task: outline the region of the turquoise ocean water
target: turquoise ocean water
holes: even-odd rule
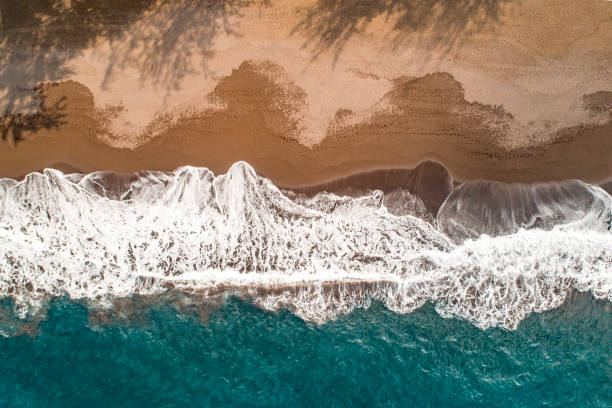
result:
[[[574,294],[562,307],[528,317],[513,331],[498,329],[482,330],[463,320],[441,318],[430,303],[408,315],[394,313],[375,303],[368,310],[360,309],[322,325],[308,323],[285,311],[274,313],[262,310],[245,301],[229,298],[205,315],[178,310],[163,302],[143,309],[128,319],[114,318],[101,323],[92,320],[88,308],[67,300],[55,300],[50,306],[46,316],[33,333],[0,338],[0,406],[43,407],[303,406],[494,407],[612,407],[612,305],[585,294]],[[5,301],[1,321],[4,330],[17,330],[22,321],[11,316],[10,302]]]

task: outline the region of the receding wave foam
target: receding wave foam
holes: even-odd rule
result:
[[[583,228],[579,230],[522,230],[499,238],[484,236],[457,246],[429,222],[409,215],[397,216],[386,211],[380,191],[356,199],[324,193],[309,200],[291,201],[268,180],[257,176],[249,165],[240,161],[224,175],[216,176],[204,168],[182,167],[173,172],[143,172],[126,175],[107,172],[68,176],[54,170],[30,174],[22,182],[0,179],[0,296],[13,298],[18,311],[24,316],[42,306],[50,297],[63,296],[84,300],[101,307],[110,306],[115,298],[136,295],[156,295],[175,288],[199,296],[214,296],[228,291],[252,297],[257,305],[272,310],[287,308],[306,320],[322,323],[378,299],[391,309],[406,314],[433,300],[440,315],[467,318],[480,327],[501,326],[512,329],[527,315],[559,306],[571,290],[589,291],[596,297],[612,300],[612,240],[608,231]]]

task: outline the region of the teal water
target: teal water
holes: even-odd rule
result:
[[[526,318],[514,332],[497,329],[481,330],[462,320],[440,318],[430,304],[409,315],[395,314],[376,304],[367,310],[361,309],[321,326],[304,322],[288,312],[272,313],[261,310],[244,301],[229,298],[206,318],[162,304],[146,309],[137,321],[121,320],[94,326],[85,307],[66,300],[54,301],[34,334],[0,337],[0,407],[90,407],[259,406],[380,406],[423,407],[446,406],[518,407],[565,406],[598,407],[612,406],[612,311],[610,303],[594,300],[590,295],[578,294],[560,308]],[[3,308],[0,324],[7,327],[16,323]]]

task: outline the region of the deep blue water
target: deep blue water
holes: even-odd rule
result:
[[[89,407],[260,406],[340,406],[471,407],[612,406],[612,309],[610,303],[595,300],[584,294],[575,296],[562,307],[524,320],[516,331],[493,329],[483,331],[464,321],[440,318],[430,304],[409,315],[396,314],[377,304],[321,326],[306,323],[287,312],[273,313],[260,310],[244,301],[229,298],[206,318],[162,304],[146,309],[137,320],[116,319],[103,325],[93,324],[85,307],[65,300],[54,301],[34,334],[0,338],[0,406],[23,407]],[[4,307],[0,321],[5,328],[16,323]]]

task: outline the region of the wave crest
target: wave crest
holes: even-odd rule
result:
[[[550,230],[554,228],[577,230],[590,230],[604,232],[608,229],[612,205],[611,197],[600,187],[587,184],[577,180],[526,184],[516,183],[511,184],[491,181],[481,181],[467,182],[454,189],[439,210],[437,219],[440,229],[458,243],[470,239],[475,239],[482,235],[497,236],[512,234],[522,229],[537,229]]]

